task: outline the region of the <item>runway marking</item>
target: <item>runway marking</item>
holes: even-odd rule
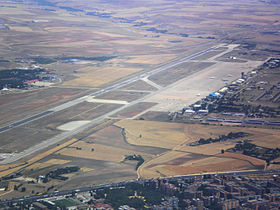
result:
[[[117,100],[100,99],[97,99],[93,97],[89,97],[85,100],[88,102],[95,103],[102,103],[117,104],[121,104],[125,105],[129,103],[127,101]]]

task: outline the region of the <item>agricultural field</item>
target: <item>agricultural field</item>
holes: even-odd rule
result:
[[[262,169],[265,167],[265,161],[245,155],[233,153],[223,153],[220,151],[234,147],[238,141],[249,139],[257,145],[263,145],[263,139],[271,139],[270,145],[274,148],[279,147],[279,137],[272,138],[280,134],[278,130],[247,128],[224,126],[222,130],[220,126],[208,126],[195,124],[168,123],[137,120],[123,120],[114,124],[124,129],[126,140],[131,144],[135,145],[159,147],[168,149],[170,150],[153,159],[144,163],[138,170],[139,177],[150,178],[160,176],[170,176],[186,174],[191,174],[211,172]],[[221,135],[225,135],[230,132],[241,132],[239,131],[248,132],[250,136],[228,141],[195,146],[189,146],[190,143],[202,138],[215,138]]]

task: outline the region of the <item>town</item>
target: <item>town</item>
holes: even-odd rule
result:
[[[272,209],[279,209],[280,205],[280,170],[276,171],[248,172],[242,172],[218,174],[208,174],[165,178],[161,178],[146,180],[134,180],[118,183],[96,186],[64,192],[60,192],[56,191],[49,194],[39,194],[35,196],[22,199],[1,202],[1,207],[7,209],[65,209],[69,210],[80,209],[141,209],[187,209],[191,210],[195,209],[199,210],[218,209],[216,210],[239,209],[261,209],[265,210]]]

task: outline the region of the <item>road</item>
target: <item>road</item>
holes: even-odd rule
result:
[[[21,202],[29,200],[35,200],[42,199],[59,196],[63,196],[70,195],[81,192],[86,192],[94,190],[106,188],[111,187],[117,187],[124,186],[129,183],[141,183],[146,181],[148,180],[127,180],[129,181],[118,182],[120,183],[104,184],[98,185],[81,188],[68,190],[61,191],[57,191],[40,195],[25,196],[24,198],[20,198],[9,200],[0,201],[0,205],[4,205],[10,203],[14,203]],[[232,172],[210,173],[200,174],[171,177],[157,178],[160,180],[166,180],[170,181],[186,179],[193,178],[198,178],[202,177],[206,175],[223,176],[238,176],[243,175],[264,174],[279,174],[280,170],[266,170],[264,171],[252,171]]]
[[[136,76],[108,87],[87,95],[73,100],[40,113],[24,119],[10,124],[4,127],[0,128],[0,133],[28,123],[43,117],[50,115],[78,104],[84,102],[89,97],[95,97],[103,94],[108,92],[116,90],[124,86],[132,83],[141,79],[143,79],[155,74],[166,70],[186,62],[194,58],[204,54],[208,52],[217,48],[217,46],[214,46],[188,56],[171,62],[165,65],[159,67],[155,69]],[[71,131],[64,132],[53,137],[23,151],[22,152],[16,153],[12,156],[8,157],[0,162],[0,164],[7,164],[12,163],[49,146],[53,144],[57,143],[66,138],[74,135],[85,129],[89,128],[99,123],[106,118],[129,106],[131,106],[140,100],[133,101],[129,104],[105,114],[78,128]]]

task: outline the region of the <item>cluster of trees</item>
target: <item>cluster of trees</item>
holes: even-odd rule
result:
[[[56,179],[63,180],[63,181],[68,179],[68,177],[60,176],[63,174],[73,173],[78,171],[81,169],[77,166],[71,166],[73,167],[60,168],[53,171],[48,172],[45,177],[45,182],[50,178]]]
[[[90,57],[82,57],[75,56],[71,57],[61,57],[56,59],[61,60],[72,60],[74,59],[79,60],[94,61],[106,61],[114,58],[117,56],[106,56]]]
[[[22,88],[24,87],[24,83],[25,81],[39,79],[39,74],[40,74],[46,70],[42,69],[38,68],[39,69],[29,70],[18,69],[4,70],[0,71],[0,89],[3,89],[4,87],[13,88]]]
[[[105,203],[109,203],[114,209],[118,209],[118,207],[124,205],[128,205],[137,209],[143,209],[145,204],[152,205],[157,205],[161,203],[164,195],[160,192],[160,191],[149,188],[137,183],[130,183],[124,186],[124,188],[110,189],[108,188],[97,190],[95,196],[94,194],[95,199],[99,199],[101,198],[105,199]],[[137,191],[137,195],[143,197],[143,198],[136,197],[130,198],[128,197],[133,196]]]
[[[208,102],[207,108],[209,113],[230,112],[235,112],[244,113],[250,117],[259,117],[268,116],[273,117],[278,114],[280,113],[279,108],[278,109],[273,107],[258,105],[246,104],[243,103],[243,99],[240,98],[240,92],[239,94],[229,95],[224,95],[223,97],[216,99],[211,99],[207,98],[203,101],[207,104]],[[264,93],[269,95],[272,90],[268,90]],[[208,103],[210,101],[213,103]],[[270,88],[273,89],[274,87]]]
[[[226,135],[222,135],[217,138],[210,138],[206,139],[202,138],[199,139],[196,144],[189,144],[192,146],[207,144],[218,142],[225,141],[233,139],[236,139],[244,137],[251,135],[250,134],[243,132],[231,132]]]
[[[136,167],[136,171],[139,167],[139,166],[143,164],[144,162],[144,160],[141,155],[137,155],[133,154],[135,155],[130,155],[125,157],[125,160],[133,160],[138,161]]]
[[[54,63],[57,61],[55,59],[44,57],[33,57],[35,58],[31,58],[37,63],[42,64],[49,64]]]
[[[230,151],[237,152],[235,151],[240,151],[245,155],[258,158],[264,160],[268,163],[270,163],[270,161],[279,157],[280,155],[280,148],[270,149],[272,148],[267,148],[259,146],[256,145],[247,141],[244,141],[246,142],[236,144],[234,148],[228,150]]]
[[[107,56],[89,57],[85,57],[73,56],[71,57],[57,57],[53,58],[43,57],[33,57],[32,59],[36,62],[40,64],[49,64],[57,62],[59,60],[66,61],[75,59],[78,60],[95,61],[106,61],[114,58],[117,56]]]

